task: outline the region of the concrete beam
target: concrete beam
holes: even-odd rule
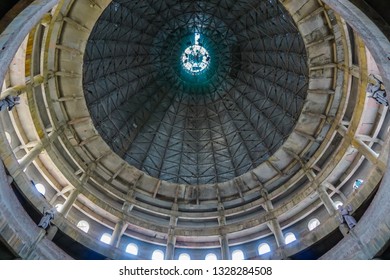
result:
[[[57,44],[56,47],[59,50],[65,51],[73,54],[82,56],[83,54],[83,52],[78,49],[77,49],[63,45],[61,45]]]
[[[323,2],[330,6],[335,11],[359,34],[372,55],[377,64],[383,78],[384,83],[387,88],[390,88],[390,66],[388,68],[390,56],[390,41],[376,25],[366,14],[366,11],[361,10],[354,5],[352,1],[338,0],[323,0]]]
[[[166,249],[165,258],[165,260],[173,260],[176,241],[176,237],[174,233],[175,229],[175,228],[177,225],[177,220],[178,220],[176,216],[172,215],[170,218],[168,233]],[[178,211],[178,207],[177,203],[174,203],[174,204],[171,211],[176,212]]]
[[[114,246],[117,248],[118,248],[121,238],[126,229],[128,225],[125,221],[121,220],[115,225],[115,227],[110,241],[110,245]]]
[[[18,174],[14,174],[14,177],[25,169],[28,165],[32,163],[36,158],[43,150],[48,148],[52,143],[58,137],[59,131],[54,131],[53,133],[46,138],[43,139],[21,159],[19,161],[19,172],[16,173]]]
[[[156,198],[156,196],[159,190],[161,184],[161,180],[158,180],[158,181],[154,190],[153,194],[153,198]]]
[[[127,164],[125,163],[123,163],[117,170],[110,179],[109,182],[110,183],[115,180],[115,179],[125,168]]]
[[[336,215],[335,214],[335,208],[333,202],[330,197],[326,191],[326,186],[322,184],[318,187],[317,192],[326,209],[330,216]]]
[[[46,13],[52,9],[57,3],[58,5],[59,0],[36,0],[19,14],[7,27],[0,35],[0,50],[2,50],[0,53],[0,84],[2,84],[9,65],[14,57],[19,47],[22,43],[30,31],[39,23]]]
[[[366,144],[361,140],[354,137],[354,136],[347,128],[340,124],[337,131],[343,136],[348,139],[355,148],[368,160],[373,164],[378,166],[381,170],[385,171],[386,169],[386,163],[379,159],[379,154],[374,151]]]
[[[285,240],[279,223],[276,217],[275,217],[269,221],[268,220],[267,225],[274,235],[278,247],[284,246],[283,245],[285,244]],[[264,198],[264,202],[263,207],[266,211],[268,213],[272,212],[274,208],[272,202],[268,197],[268,193],[264,188],[261,192],[262,197]]]
[[[317,41],[307,44],[306,43],[306,48],[312,47],[316,45],[318,45],[325,42],[330,41],[335,39],[334,35],[329,35],[327,36],[322,38]]]
[[[67,217],[68,213],[69,215],[70,210],[77,199],[77,198],[80,193],[81,192],[77,189],[73,189],[73,190],[67,198],[61,209],[58,211],[64,215],[64,217]]]
[[[75,119],[73,119],[67,122],[68,125],[73,125],[82,123],[90,121],[92,119],[88,116],[86,117],[82,117]]]
[[[44,83],[45,79],[42,75],[36,75],[32,80],[32,81],[27,82],[26,85],[19,85],[8,88],[1,93],[0,98],[0,99],[4,99],[6,97],[11,95],[15,96],[20,95],[24,93],[30,88],[32,88]]]
[[[231,260],[231,256],[230,252],[229,243],[228,239],[226,235],[221,235],[219,238],[220,241],[221,251],[222,260]]]
[[[52,15],[49,13],[45,13],[47,14],[44,14],[40,22],[42,25],[46,27],[51,23],[52,19]]]

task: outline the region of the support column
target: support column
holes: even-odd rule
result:
[[[42,142],[40,142],[23,157],[19,162],[20,169],[23,170],[29,166],[36,158],[45,148]]]
[[[73,189],[63,205],[59,212],[63,214],[65,218],[68,215],[70,210],[77,199],[78,196],[90,177],[90,173],[93,171],[96,166],[93,162],[83,174],[80,179],[80,183],[78,187],[74,189]]]
[[[117,248],[118,248],[121,238],[123,234],[127,227],[127,223],[124,222],[126,221],[120,220],[116,225],[113,232],[110,243],[110,245],[114,246]]]
[[[272,218],[267,224],[270,229],[273,233],[278,247],[285,245],[285,239],[279,223],[276,217]],[[268,193],[265,189],[261,189],[261,194],[265,201],[264,202],[263,207],[267,212],[271,212],[274,208],[272,202],[268,197]]]
[[[18,146],[13,149],[13,153],[15,154],[19,151],[23,149],[35,148],[34,147],[40,142],[36,141],[32,141],[28,143],[27,144]]]
[[[37,246],[45,236],[46,235],[46,231],[43,229],[41,229],[38,234],[38,235],[34,241],[33,242],[28,249],[28,250],[23,258],[23,259],[27,260],[31,260],[36,259],[36,255],[35,251],[37,247]]]
[[[309,181],[313,182],[315,180],[316,176],[316,175],[312,169],[310,169],[306,171],[306,176],[308,177]]]
[[[77,198],[80,193],[81,192],[77,189],[73,189],[63,205],[59,212],[63,214],[66,218],[69,213],[69,212]]]
[[[221,254],[222,260],[230,260],[231,258],[230,252],[228,239],[225,233],[219,237],[221,246]]]
[[[174,256],[175,245],[176,241],[176,237],[174,233],[175,228],[177,224],[177,216],[178,206],[176,202],[175,202],[172,208],[172,211],[175,212],[170,218],[167,241],[165,256],[164,260],[173,260]]]
[[[170,233],[169,233],[167,241],[165,257],[165,260],[173,260],[174,256],[174,252],[176,240],[176,238],[172,232]]]
[[[218,208],[219,216],[218,220],[220,228],[220,235],[219,237],[221,249],[221,256],[222,260],[231,260],[231,256],[230,251],[228,239],[226,233],[223,232],[223,229],[226,225],[226,219],[224,211],[224,207],[221,201],[219,201],[218,204]]]
[[[24,93],[29,89],[27,88],[32,88],[37,86],[43,83],[45,79],[44,78],[42,75],[36,75],[38,76],[34,76],[31,82],[30,82],[25,85],[19,85],[11,87],[1,92],[0,97],[0,101],[8,96],[13,95],[11,96],[16,96],[20,95]]]
[[[353,138],[352,141],[352,145],[356,148],[357,148],[359,152],[365,156],[370,162],[375,163],[376,163],[379,155],[374,151],[366,144],[361,140],[359,139]]]
[[[380,156],[374,151],[366,144],[361,140],[354,137],[354,135],[348,135],[348,129],[342,125],[339,125],[338,131],[341,135],[351,139],[351,144],[368,160],[373,164],[378,166],[381,170],[386,170],[386,164],[378,158]]]
[[[51,144],[58,136],[62,129],[62,128],[59,129],[54,131],[46,138],[42,139],[39,143],[35,145],[35,147],[30,150],[23,158],[19,160],[19,172],[23,171],[26,168],[32,163],[41,152],[51,146]]]
[[[47,233],[46,238],[50,240],[54,240],[53,239],[56,234],[58,230],[58,227],[54,225],[51,225],[47,231]]]
[[[318,187],[317,192],[318,194],[325,207],[329,214],[331,216],[335,215],[335,208],[333,202],[328,194],[326,190],[326,186],[323,184],[322,184]]]
[[[283,234],[279,223],[276,218],[274,218],[268,222],[268,225],[271,230],[273,233],[278,247],[285,245],[285,239]]]
[[[134,204],[132,204],[126,201],[126,203],[125,201],[122,207],[122,209],[125,214],[129,214],[132,210],[134,206]]]
[[[129,202],[135,199],[135,194],[134,189],[130,189],[127,193],[127,200],[123,203],[122,208],[124,214],[129,214],[132,210],[134,206],[134,204]]]
[[[341,192],[342,191],[338,189],[334,186],[328,182],[326,183],[326,187],[332,191],[333,191],[338,194],[341,198],[343,202],[347,201],[347,197]]]

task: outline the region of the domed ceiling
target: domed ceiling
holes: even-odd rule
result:
[[[51,13],[51,22],[43,21],[31,31],[27,47],[34,59],[22,51],[11,64],[8,78],[12,92],[25,82],[23,73],[27,61],[33,78],[21,103],[9,114],[4,114],[3,132],[9,132],[10,140],[3,134],[1,147],[5,165],[18,188],[6,188],[21,192],[22,203],[7,203],[18,211],[24,207],[32,219],[44,209],[63,204],[53,223],[59,228],[52,242],[72,256],[77,246],[79,259],[85,257],[86,248],[99,254],[99,258],[120,259],[151,259],[153,250],[165,250],[165,259],[175,259],[185,250],[199,259],[214,251],[219,259],[229,259],[236,248],[244,250],[246,259],[292,259],[322,255],[341,239],[335,203],[351,204],[357,215],[364,212],[386,168],[387,144],[382,144],[388,123],[387,109],[366,96],[366,80],[374,63],[358,34],[348,32],[348,26],[342,18],[321,1],[301,0],[279,1],[122,1],[100,0],[96,1],[62,1]],[[12,218],[16,233],[33,233],[32,223],[21,214],[25,223]],[[264,242],[270,245],[271,253],[263,257],[254,249]],[[138,245],[140,256],[129,255],[125,249],[130,242]],[[112,246],[105,246],[99,241],[103,233],[112,233]],[[286,246],[284,237],[291,232],[297,234],[297,243]],[[82,220],[90,223],[90,232],[77,230],[77,223]],[[46,193],[43,197],[32,186],[32,182],[46,186]],[[363,186],[357,190],[352,188],[355,178],[364,180]],[[317,218],[317,228],[311,232],[306,225]],[[356,56],[359,68],[351,62],[352,55]],[[16,244],[12,234],[9,244]]]
[[[292,131],[305,101],[308,85],[307,57],[303,41],[292,19],[278,1],[267,0],[239,1],[176,1],[162,0],[133,1],[120,0],[112,2],[100,17],[90,35],[84,57],[83,84],[86,101],[96,129],[113,151],[130,164],[153,177],[173,183],[200,185],[225,182],[250,171],[269,158],[283,143]]]

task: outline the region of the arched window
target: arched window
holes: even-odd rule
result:
[[[232,260],[243,260],[244,258],[244,254],[242,250],[234,250],[232,253]]]
[[[159,250],[155,250],[152,255],[152,260],[164,260],[164,255],[163,251]]]
[[[217,258],[216,254],[212,253],[210,253],[206,255],[205,260],[217,260]]]
[[[295,241],[296,239],[295,235],[292,233],[287,233],[285,236],[285,243],[288,244],[289,244]]]
[[[320,225],[320,221],[316,218],[311,219],[308,223],[308,229],[311,231]]]
[[[270,247],[267,243],[263,243],[258,246],[258,251],[259,255],[262,255],[270,252],[271,251]]]
[[[58,212],[60,212],[62,210],[63,204],[56,204],[55,207]]]
[[[185,253],[181,253],[179,256],[178,260],[190,260],[191,258],[189,254]]]
[[[359,179],[355,180],[355,181],[353,185],[353,189],[355,189],[355,190],[360,188],[362,185],[364,181],[362,179]]]
[[[335,200],[334,205],[337,210],[339,206],[343,206],[343,203],[340,201],[336,201]]]
[[[84,220],[82,220],[78,222],[77,227],[79,228],[86,233],[89,231],[89,227],[90,227],[88,222]]]
[[[40,194],[45,195],[46,190],[44,185],[40,183],[36,184],[35,185],[35,186],[39,193],[42,193]]]
[[[111,235],[107,233],[105,233],[101,236],[100,241],[102,241],[103,243],[110,244],[111,239]]]
[[[138,255],[138,246],[136,244],[132,243],[131,243],[129,244],[128,244],[126,248],[126,252],[133,255]]]

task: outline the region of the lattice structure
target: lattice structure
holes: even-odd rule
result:
[[[277,0],[217,1],[177,1],[161,0],[131,1],[117,0],[112,2],[99,19],[89,39],[84,59],[84,72],[83,81],[86,100],[96,128],[110,147],[130,164],[152,176],[168,181],[186,184],[207,184],[227,181],[249,171],[269,158],[281,145],[291,132],[300,114],[308,88],[308,78],[307,59],[304,44],[291,18]],[[210,64],[202,75],[190,76],[183,68],[181,57],[196,32],[201,34],[202,44],[210,54]]]

